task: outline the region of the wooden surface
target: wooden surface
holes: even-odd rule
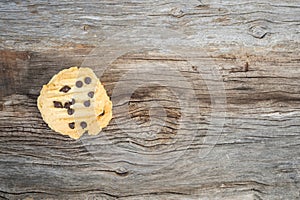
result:
[[[75,3],[66,1],[9,1],[1,0],[0,8],[0,199],[220,199],[300,199],[300,70],[299,47],[300,3],[294,0],[232,1],[162,1],[79,1]],[[82,140],[74,140],[54,132],[44,123],[36,106],[36,100],[42,85],[47,83],[53,75],[62,69],[74,66],[91,66],[103,83],[114,103],[114,118],[108,127],[97,137],[84,136]],[[156,44],[163,44],[174,31],[183,37],[180,42],[189,43],[190,48],[184,48],[181,43],[173,42],[173,47],[165,46],[155,50],[138,50],[130,47],[146,39]],[[171,30],[158,36],[149,32],[148,37],[131,31],[149,29],[154,30]],[[110,53],[117,55],[118,51],[124,53],[106,65],[105,61],[110,61]],[[96,51],[104,57],[95,60],[92,53]],[[168,66],[180,73],[169,73]],[[219,79],[211,78],[210,73],[215,74]],[[139,86],[133,92],[126,89]],[[143,69],[130,74],[130,70]],[[190,84],[182,84],[183,78]],[[209,136],[213,136],[211,141],[206,140]],[[152,66],[161,66],[160,70]],[[105,41],[108,46],[103,48]],[[131,78],[136,73],[136,79]]]

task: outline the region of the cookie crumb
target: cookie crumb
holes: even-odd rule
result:
[[[244,71],[247,72],[249,71],[249,64],[250,63],[246,62],[244,67]]]

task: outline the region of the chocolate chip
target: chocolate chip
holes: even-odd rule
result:
[[[84,106],[87,107],[91,106],[90,105],[90,100],[88,100],[84,102]]]
[[[64,108],[65,108],[69,109],[72,104],[72,102],[67,102],[64,104]]]
[[[73,106],[75,103],[75,99],[72,98],[71,103]]]
[[[63,87],[58,91],[66,93],[71,89],[70,87],[66,85],[66,86]]]
[[[88,93],[88,96],[91,98],[95,97],[94,96],[94,92],[92,91]]]
[[[83,86],[83,82],[81,81],[77,81],[76,83],[76,87],[81,88]]]
[[[86,84],[90,84],[92,80],[91,79],[90,77],[86,77],[84,80],[84,81]]]
[[[68,115],[69,114],[70,115],[74,114],[75,110],[70,108],[67,110]]]
[[[87,123],[83,121],[83,122],[80,123],[80,126],[83,128],[81,129],[85,129],[87,127]]]
[[[69,123],[69,127],[72,129],[76,128],[75,127],[75,122],[71,122],[73,123]]]
[[[61,102],[57,101],[53,101],[55,109],[56,108],[63,108],[63,106]]]
[[[104,116],[105,112],[103,109],[103,111],[100,115],[99,113],[99,116]]]

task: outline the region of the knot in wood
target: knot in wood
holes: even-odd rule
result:
[[[173,8],[172,10],[171,8],[170,14],[174,17],[180,18],[184,16],[185,14],[183,10],[179,8]]]
[[[257,27],[256,25],[249,28],[249,34],[256,38],[261,39],[265,37],[268,32],[266,27],[260,26],[258,25]]]
[[[121,176],[125,176],[129,174],[127,173],[129,173],[127,169],[123,167],[120,167],[115,170],[116,174],[120,175]]]

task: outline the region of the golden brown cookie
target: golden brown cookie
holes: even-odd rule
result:
[[[71,67],[71,68],[63,70],[53,77],[47,85],[44,85],[38,98],[37,104],[44,121],[54,130],[64,135],[68,135],[72,138],[77,139],[86,132],[92,135],[97,135],[103,128],[107,126],[112,117],[112,104],[103,86],[92,70],[88,68],[83,68]]]

